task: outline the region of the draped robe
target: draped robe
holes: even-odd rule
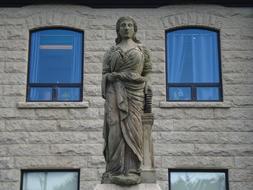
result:
[[[151,71],[151,67],[148,50],[140,44],[137,47],[129,49],[128,51],[124,52],[120,47],[114,46],[105,54],[103,65],[102,94],[103,98],[105,98],[105,112],[103,134],[105,140],[104,155],[106,162],[106,173],[113,175],[127,174],[130,172],[140,174],[140,166],[143,159],[143,139],[142,122],[141,117],[143,113],[144,99],[145,75]],[[119,79],[112,81],[107,81],[107,75],[112,73],[116,73],[119,75]]]

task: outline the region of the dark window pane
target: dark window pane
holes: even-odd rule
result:
[[[226,190],[225,176],[225,172],[190,172],[171,172],[170,174],[171,180],[170,178],[171,184],[171,190]]]
[[[167,69],[169,83],[199,83],[203,82],[206,83],[219,82],[219,67],[218,50],[218,46],[217,42],[218,40],[217,33],[212,31],[201,29],[181,29],[183,30],[178,30],[167,33],[167,55],[168,65]]]
[[[23,185],[22,190],[77,190],[78,188],[78,173],[76,172],[26,172],[28,173],[24,173],[23,180]]]
[[[52,88],[47,88],[39,87],[41,88],[37,87],[32,87],[34,88],[30,88],[29,95],[29,100],[32,101],[38,101],[36,100],[44,101],[48,101],[52,100]]]
[[[169,90],[169,100],[191,100],[191,88],[187,87],[170,87]]]
[[[219,100],[219,88],[215,87],[198,87],[197,90],[197,100]]]
[[[57,88],[57,93],[58,95],[57,100],[63,101],[67,101],[71,100],[76,101],[80,100],[80,88]]]

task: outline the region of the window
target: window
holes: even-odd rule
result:
[[[167,66],[167,101],[222,101],[221,69],[220,61],[219,32],[214,30],[199,28],[180,28],[182,29],[171,30],[166,32],[166,44],[167,50],[166,54]]]
[[[79,190],[79,180],[80,172],[79,170],[67,171],[59,170],[53,171],[47,170],[49,171],[43,170],[45,171],[41,170],[40,171],[36,170],[26,170],[22,171],[22,177],[21,190]]]
[[[83,34],[82,32],[66,29],[45,29],[31,32],[30,46],[29,65],[28,85],[27,92],[27,101],[82,101],[82,78],[83,62],[82,58],[83,54]]]
[[[200,170],[182,169],[169,169],[169,189],[172,190],[228,190],[228,170],[204,170],[198,169]]]

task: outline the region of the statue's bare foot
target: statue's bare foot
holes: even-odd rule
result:
[[[129,175],[124,175],[112,176],[111,178],[111,182],[118,185],[126,186],[135,185],[141,183],[141,177],[139,175],[131,173],[127,174]]]

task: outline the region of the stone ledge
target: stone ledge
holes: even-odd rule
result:
[[[100,184],[96,185],[95,189],[93,190],[161,190],[160,186],[159,185],[154,183],[155,184],[147,183],[142,183],[142,184],[131,186],[126,187],[122,186],[120,186],[112,184]]]
[[[17,104],[17,108],[22,109],[35,109],[39,108],[46,109],[55,108],[53,109],[62,108],[87,108],[89,107],[89,103],[88,101],[84,101],[82,102],[18,102]]]
[[[162,108],[224,108],[226,109],[231,108],[232,104],[231,102],[170,102],[162,101],[159,103],[159,107]]]

